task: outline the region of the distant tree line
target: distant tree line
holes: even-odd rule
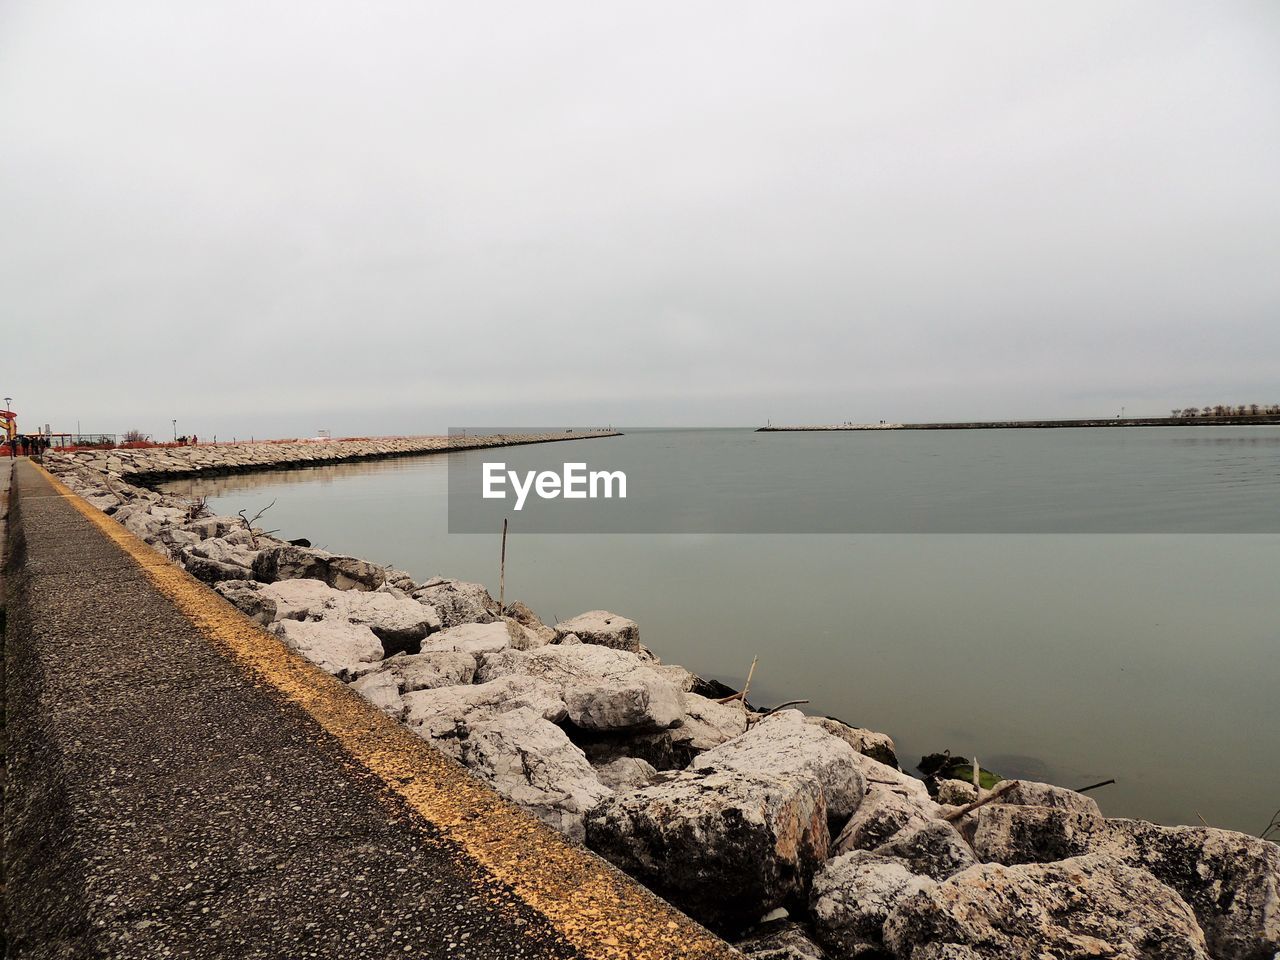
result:
[[[1265,405],[1254,403],[1253,404],[1229,405],[1220,404],[1211,406],[1197,407],[1193,406],[1185,408],[1170,410],[1173,418],[1203,417],[1214,417],[1275,416],[1280,415],[1280,404],[1273,404]]]

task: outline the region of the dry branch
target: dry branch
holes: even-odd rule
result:
[[[999,784],[986,795],[958,809],[944,815],[943,819],[947,821],[955,821],[976,809],[996,799],[1016,786],[1020,781],[1010,780]]]

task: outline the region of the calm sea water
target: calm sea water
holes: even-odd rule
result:
[[[1093,793],[1107,814],[1175,823],[1208,823],[1257,834],[1280,803],[1280,589],[1280,536],[1276,531],[1280,494],[1280,428],[1136,428],[1113,430],[761,435],[746,431],[667,431],[501,452],[512,460],[613,458],[672,465],[723,456],[727,489],[766,488],[774,514],[793,501],[799,518],[846,513],[858,489],[818,478],[876,474],[942,522],[913,529],[962,529],[966,533],[544,534],[523,532],[516,517],[508,547],[507,596],[524,600],[548,622],[598,607],[638,620],[643,641],[665,659],[738,686],[757,655],[752,701],[764,705],[806,697],[809,709],[892,734],[908,770],[923,753],[951,749],[1001,773],[1079,786],[1114,777],[1118,782]],[[218,513],[273,506],[262,521],[288,537],[404,568],[420,579],[439,574],[484,582],[497,594],[498,536],[448,533],[448,461],[459,454],[203,480],[181,488],[209,494]],[[1003,491],[1017,502],[1018,529],[1161,529],[1208,532],[1144,533],[1003,532],[991,490],[957,487],[957,476],[990,475],[992,459],[1007,466]],[[682,503],[652,503],[665,530],[685,510],[691,530],[703,522]],[[919,475],[922,458],[933,464],[934,494]],[[1099,498],[1089,491],[1130,489],[1130,496]],[[765,528],[787,530],[787,520],[774,515]]]

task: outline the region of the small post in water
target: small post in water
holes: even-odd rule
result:
[[[500,615],[505,614],[505,556],[507,536],[508,519],[504,518],[503,522],[502,533],[500,557],[500,594],[499,598],[500,608]]]

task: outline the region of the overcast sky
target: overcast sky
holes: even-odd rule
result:
[[[727,424],[1108,415],[1214,402],[1280,402],[1280,3],[1266,2],[608,3],[142,2],[33,0],[0,4],[0,306],[4,320],[3,388],[30,428],[169,431],[221,436],[433,432],[450,426],[536,423]]]

